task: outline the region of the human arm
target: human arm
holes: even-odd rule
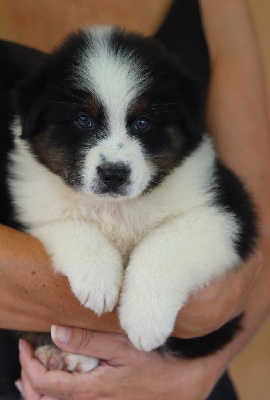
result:
[[[87,328],[107,332],[121,332],[116,312],[108,313],[99,318],[91,311],[80,305],[70,289],[67,279],[63,276],[54,273],[50,260],[41,243],[33,237],[25,233],[0,225],[0,251],[1,255],[0,266],[0,327],[8,329],[38,331],[49,331],[52,324],[61,324]],[[257,280],[261,263],[260,257],[255,257],[245,268],[237,270],[231,273],[224,279],[212,284],[198,293],[194,294],[186,306],[180,311],[174,335],[180,337],[191,337],[210,332],[241,312]],[[205,316],[205,308],[209,308],[210,304],[218,304],[212,312]],[[228,288],[230,288],[230,296],[228,296]]]
[[[269,167],[270,147],[270,131],[265,89],[265,82],[262,70],[261,59],[251,18],[246,0],[235,0],[227,3],[221,0],[200,0],[204,29],[210,53],[211,63],[211,78],[208,92],[206,112],[206,119],[209,130],[214,138],[215,144],[219,155],[225,164],[238,174],[251,194],[257,211],[259,222],[259,235],[258,248],[263,255],[264,263],[258,283],[248,305],[245,309],[245,320],[243,332],[234,343],[239,344],[239,350],[243,347],[269,314],[270,306],[269,286],[270,278],[270,253],[269,249],[270,237],[270,171]],[[236,350],[237,346],[232,344],[231,348]]]
[[[211,76],[206,105],[206,120],[209,130],[213,136],[217,151],[222,161],[240,177],[251,195],[254,202],[259,222],[259,234],[258,249],[263,254],[264,264],[257,286],[250,300],[249,308],[245,310],[247,325],[252,324],[251,320],[253,316],[256,320],[259,327],[270,309],[269,283],[270,275],[270,254],[269,250],[270,236],[270,170],[269,166],[270,152],[270,140],[269,117],[267,106],[265,87],[265,81],[262,70],[261,58],[248,6],[246,0],[236,0],[228,2],[221,0],[200,0],[201,10],[204,30],[209,49],[211,68]]]
[[[93,328],[106,331],[111,330],[120,331],[117,321],[117,317],[115,313],[106,314],[106,318],[99,318],[91,311],[80,305],[79,302],[72,293],[68,283],[67,278],[59,274],[54,273],[51,263],[50,258],[39,241],[35,238],[25,233],[0,225],[0,252],[1,256],[0,263],[0,327],[7,329],[36,331],[49,331],[52,323],[57,321],[83,327]]]

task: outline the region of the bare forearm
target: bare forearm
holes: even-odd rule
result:
[[[222,350],[205,360],[207,370],[207,377],[212,371],[214,379],[213,383],[217,380],[228,367],[230,364],[238,355],[250,342],[269,314],[270,305],[269,294],[269,285],[270,273],[269,268],[264,268],[261,277],[260,281],[257,286],[253,296],[248,306],[245,311],[245,317],[243,323],[242,329],[231,343]],[[269,267],[270,258],[268,253],[267,261]]]
[[[31,236],[4,226],[0,226],[0,252],[1,256],[0,261],[0,327],[19,330],[42,331],[49,331],[52,324],[57,323],[105,331],[116,332],[120,330],[115,313],[107,314],[100,318],[89,310],[81,306],[72,293],[66,278],[54,273],[49,257],[40,242]]]

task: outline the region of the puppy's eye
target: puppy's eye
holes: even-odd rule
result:
[[[150,128],[151,124],[149,120],[146,117],[142,117],[136,121],[134,125],[134,128],[138,131],[142,132],[145,131]]]
[[[79,114],[75,119],[75,123],[79,128],[88,129],[93,129],[95,124],[94,120],[89,116],[86,114]]]

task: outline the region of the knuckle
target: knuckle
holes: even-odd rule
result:
[[[87,349],[94,340],[94,333],[90,331],[83,329],[82,329],[78,339],[78,343],[77,344],[80,349]]]

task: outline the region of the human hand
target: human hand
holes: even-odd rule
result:
[[[181,396],[187,400],[205,400],[215,383],[226,367],[228,360],[228,355],[223,360],[222,351],[210,357],[193,360],[178,360],[168,357],[161,357],[156,352],[146,353],[135,350],[124,335],[113,334],[95,333],[85,330],[78,330],[72,329],[69,343],[65,345],[55,342],[62,350],[94,356],[103,359],[102,363],[94,371],[81,375],[77,373],[69,374],[57,371],[49,371],[33,358],[33,352],[29,346],[23,342],[23,349],[21,353],[22,373],[22,379],[21,383],[27,400],[35,400],[39,399],[50,400],[42,394],[55,396],[50,399],[67,399],[76,400],[107,398],[118,399],[134,396],[133,399],[173,399]],[[262,263],[261,256],[253,256],[246,265],[229,274],[223,280],[213,283],[193,296],[190,302],[180,311],[176,328],[176,333],[180,332],[183,337],[192,337],[205,333],[209,333],[243,311],[249,297],[254,289],[258,278]],[[212,311],[209,315],[205,315],[205,309]]]
[[[48,371],[34,356],[32,348],[27,342],[22,340],[20,346],[20,359],[22,367],[22,377],[18,384],[22,391],[26,400],[91,400],[96,399],[139,400],[143,399],[152,400],[167,400],[181,398],[188,400],[205,400],[211,391],[222,370],[218,368],[214,356],[193,360],[182,360],[167,356],[162,356],[155,352],[143,352],[134,348],[125,335],[93,332],[76,328],[69,328],[65,337],[66,344],[54,339],[55,343],[64,350],[101,358],[102,362],[97,368],[87,373],[69,373],[61,371]],[[60,332],[58,327],[55,332]]]

